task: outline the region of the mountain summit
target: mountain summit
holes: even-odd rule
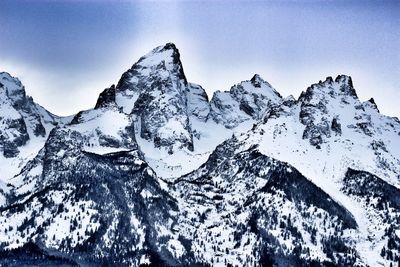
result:
[[[51,114],[28,97],[21,82],[7,73],[0,73],[0,205],[0,266],[306,266],[394,266],[400,262],[400,120],[380,114],[373,99],[361,103],[350,76],[342,75],[312,84],[296,99],[292,96],[284,97],[258,74],[233,86],[227,91],[215,91],[211,99],[200,85],[190,83],[185,75],[179,52],[173,43],[154,48],[123,74],[118,82],[101,92],[93,109],[81,111],[71,117],[61,118]]]

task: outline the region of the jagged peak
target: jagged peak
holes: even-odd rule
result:
[[[13,77],[10,73],[6,72],[2,71],[4,72],[0,72],[0,79],[6,78],[7,79],[11,79],[20,81],[19,80],[19,79],[15,77]]]
[[[0,92],[3,91],[6,95],[6,96],[12,100],[14,106],[21,106],[26,100],[26,94],[25,89],[23,85],[19,79],[13,76],[7,72],[0,72],[0,88],[3,88]]]
[[[340,75],[339,75],[335,78],[335,82],[337,83],[341,83],[345,85],[347,85],[351,87],[353,87],[352,79],[351,76],[346,75],[342,74]]]
[[[24,92],[24,88],[20,80],[9,73],[7,72],[0,72],[0,79],[1,87],[7,86],[9,91],[12,90],[17,90],[21,91],[22,89]],[[10,85],[14,85],[15,86],[10,86]]]
[[[352,79],[350,76],[346,75],[338,75],[334,81],[340,85],[340,91],[343,95],[344,94],[357,98],[357,95],[353,85]]]
[[[376,105],[376,103],[374,99],[375,98],[371,98],[367,101],[369,102],[375,105]]]
[[[321,80],[317,83],[313,84],[309,87],[308,87],[306,91],[301,93],[299,100],[304,98],[308,99],[312,96],[314,91],[316,90],[323,93],[330,94],[331,96],[338,95],[345,95],[350,96],[354,98],[358,98],[356,92],[353,86],[352,79],[349,75],[338,75],[334,80],[330,75],[323,81]]]
[[[319,84],[314,84],[311,86],[316,85],[332,85],[335,83],[351,87],[352,89],[353,87],[353,85],[351,76],[341,74],[336,77],[334,81],[331,76],[326,77],[325,81],[320,80],[318,83]]]
[[[155,51],[162,51],[171,50],[175,52],[179,52],[179,51],[174,43],[170,42],[166,43],[165,45],[159,46],[152,50]]]
[[[334,80],[333,79],[331,76],[328,76],[325,81],[325,83],[329,83],[332,84]]]
[[[147,67],[156,66],[163,62],[166,64],[177,64],[181,65],[179,49],[178,51],[177,47],[172,43],[167,43],[167,44],[160,46],[157,47],[153,49],[148,53],[140,58],[138,61],[132,68],[134,68],[136,64],[138,64],[143,67]]]
[[[140,58],[130,69],[123,74],[116,87],[116,91],[123,91],[131,87],[132,83],[136,80],[136,83],[139,77],[162,76],[160,73],[164,71],[165,72],[170,74],[167,75],[172,75],[176,76],[179,80],[183,80],[184,84],[187,85],[187,81],[186,77],[184,73],[179,51],[176,46],[172,43],[168,43],[164,45],[155,48],[145,55]]]
[[[259,88],[261,87],[261,84],[265,84],[270,87],[272,86],[268,83],[268,82],[261,78],[262,77],[258,74],[254,74],[254,75],[251,79],[250,81],[253,85],[254,87]]]
[[[116,99],[115,90],[115,85],[112,85],[112,86],[103,90],[100,94],[96,103],[95,108],[96,109],[102,108],[105,107],[112,105],[115,105],[115,97]]]
[[[261,96],[261,94],[264,98],[268,98],[275,102],[279,101],[283,98],[269,83],[264,80],[257,73],[249,80],[244,80],[239,83],[232,86],[229,91],[222,91],[222,92],[218,90],[214,92],[211,102],[213,102],[212,99],[217,99],[219,94],[224,94],[228,93],[235,99],[239,101],[243,96],[248,95],[257,95]]]
[[[378,113],[379,111],[379,110],[375,101],[374,98],[371,98],[367,101],[363,102],[364,106],[368,106],[372,108],[373,109],[375,109]]]

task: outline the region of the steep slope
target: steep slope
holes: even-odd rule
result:
[[[292,165],[315,184],[348,209],[356,219],[360,231],[357,241],[364,248],[359,251],[363,260],[371,266],[377,265],[383,259],[378,255],[382,248],[379,244],[384,238],[382,232],[375,233],[373,229],[377,226],[378,222],[370,217],[364,206],[353,197],[342,192],[343,180],[349,168],[366,171],[379,177],[388,184],[398,188],[400,183],[399,176],[400,157],[399,142],[400,123],[397,118],[391,118],[381,115],[376,107],[370,101],[362,103],[358,100],[350,77],[341,75],[334,80],[328,77],[325,81],[311,86],[296,101],[292,98],[287,98],[281,106],[277,107],[265,115],[264,120],[246,134],[238,138],[247,148],[259,143],[259,148],[262,153],[273,158],[287,162]]]
[[[399,188],[400,182],[398,178],[400,162],[400,140],[399,136],[400,130],[400,121],[396,118],[387,117],[380,114],[376,106],[369,101],[361,103],[356,95],[350,77],[342,75],[337,77],[335,81],[329,77],[325,81],[311,86],[299,97],[298,101],[293,101],[289,98],[280,106],[265,115],[264,122],[259,124],[248,136],[252,135],[253,141],[257,143],[256,139],[262,139],[263,145],[269,154],[273,155],[277,158],[285,158],[293,163],[298,169],[312,171],[320,176],[326,176],[336,181],[341,179],[349,167],[361,170],[365,170],[375,174]],[[312,172],[306,176],[314,176]],[[266,135],[260,135],[261,131]]]
[[[136,115],[139,123],[140,137],[146,140],[150,140],[154,142],[155,147],[165,147],[171,154],[175,150],[183,147],[193,151],[193,144],[187,110],[187,101],[185,95],[188,84],[185,77],[179,56],[179,52],[175,46],[169,43],[164,46],[156,48],[133,65],[131,69],[124,73],[116,88],[116,102],[118,106],[122,107],[125,113]]]
[[[187,82],[178,50],[174,44],[169,43],[156,48],[141,58],[127,71],[123,74],[117,85],[104,90],[96,104],[96,108],[115,106],[119,108],[130,120],[135,133],[135,138],[147,161],[158,175],[166,178],[171,177],[172,171],[176,177],[194,170],[206,161],[207,157],[217,145],[228,138],[234,133],[238,134],[247,130],[271,107],[280,103],[281,97],[269,84],[256,75],[249,81],[243,82],[231,88],[230,92],[222,92],[216,93],[210,103],[204,89],[200,86]],[[213,133],[219,132],[218,137]],[[185,161],[189,164],[181,164]]]
[[[181,212],[179,219],[182,228],[181,233],[192,242],[190,248],[197,258],[208,264],[218,266],[329,266],[333,263],[342,266],[364,266],[349,236],[359,227],[350,213],[291,166],[263,155],[258,149],[256,145],[244,151],[242,144],[234,137],[217,147],[207,162],[194,172],[179,178],[172,186],[173,194],[178,201]]]
[[[138,266],[142,264],[161,266],[387,266],[400,262],[400,210],[400,120],[381,115],[373,99],[363,102],[359,101],[350,76],[340,75],[312,85],[296,99],[291,96],[284,98],[258,75],[234,86],[228,91],[215,93],[210,101],[204,89],[186,80],[177,48],[171,43],[153,49],[125,72],[116,86],[112,85],[101,93],[93,109],[79,112],[71,119],[59,118],[49,113],[26,96],[22,83],[4,72],[0,77],[0,144],[1,150],[0,166],[11,166],[1,172],[0,184],[0,265],[85,265]]]
[[[10,254],[17,258],[23,254],[23,260],[32,263],[35,259],[26,259],[25,252],[33,246],[38,250],[36,254],[53,256],[59,261],[77,264],[100,264],[126,266],[137,266],[141,263],[166,264],[175,266],[200,264],[243,265],[253,264],[267,266],[272,263],[282,266],[304,264],[316,264],[326,266],[333,262],[348,266],[364,266],[349,238],[358,226],[350,213],[288,164],[270,158],[260,153],[256,145],[243,152],[243,145],[234,137],[218,147],[203,166],[166,187],[170,194],[162,190],[154,173],[145,162],[140,152],[134,148],[129,151],[99,155],[84,151],[85,138],[80,133],[63,127],[54,129],[42,151],[24,169],[18,177],[14,178],[14,187],[9,198],[10,205],[1,209],[0,223],[4,226],[0,232],[2,250],[11,250]],[[8,262],[12,256],[0,256],[0,263]],[[47,264],[53,261],[42,256],[41,260]]]
[[[372,247],[376,247],[370,255],[370,259],[381,259],[376,262],[382,265],[394,265],[400,262],[400,189],[389,184],[378,177],[368,172],[349,169],[346,174],[343,180],[343,184],[341,191],[355,199],[364,209],[370,221],[374,221],[368,226],[369,236],[372,236],[370,243],[358,243],[359,250],[368,250]]]
[[[9,178],[18,173],[19,169],[30,159],[33,158],[43,145],[51,129],[57,125],[65,123],[69,119],[58,117],[48,112],[42,107],[34,102],[32,98],[26,95],[24,86],[18,79],[5,72],[0,72],[0,166],[7,166],[7,168],[3,168],[0,174],[0,180],[6,182]]]
[[[200,85],[189,83],[188,90],[186,91],[187,105],[187,109],[189,117],[190,120],[196,119],[200,121],[207,122],[210,111],[210,107],[207,93],[205,91]]]
[[[67,259],[79,264],[98,264],[128,266],[149,262],[174,265],[178,263],[175,254],[179,253],[170,244],[179,244],[178,235],[171,232],[175,223],[174,213],[177,209],[174,200],[161,189],[153,172],[144,161],[139,151],[134,148],[130,151],[99,155],[83,151],[85,138],[78,132],[64,128],[56,128],[52,132],[43,149],[34,160],[30,161],[18,177],[14,178],[14,187],[9,197],[10,205],[1,209],[1,223],[0,238],[2,250],[17,248],[34,244],[40,248],[41,253],[53,255]]]
[[[242,82],[232,87],[229,92],[221,92],[219,91],[215,92],[211,101],[211,116],[213,120],[224,125],[225,127],[230,128],[236,127],[241,123],[250,120],[257,121],[274,106],[279,105],[282,101],[281,97],[271,85],[263,80],[257,73],[250,81]]]

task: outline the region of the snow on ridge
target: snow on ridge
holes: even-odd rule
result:
[[[194,242],[192,248],[196,255],[209,263],[226,253],[228,261],[240,265],[239,258],[246,254],[251,255],[259,244],[251,230],[260,221],[250,222],[251,214],[244,212],[234,218],[232,225],[239,223],[240,228],[227,227],[222,222],[232,220],[238,202],[243,209],[248,203],[264,207],[283,207],[278,212],[279,221],[292,213],[298,221],[293,224],[301,230],[302,216],[293,203],[284,201],[283,193],[277,190],[275,195],[261,191],[267,179],[244,177],[237,165],[233,171],[218,161],[212,164],[232,172],[238,186],[234,188],[220,175],[202,178],[203,172],[200,168],[217,146],[226,140],[234,140],[243,151],[258,145],[258,152],[283,162],[284,172],[293,173],[295,168],[315,185],[350,212],[358,225],[357,229],[346,229],[344,234],[355,246],[363,261],[374,267],[381,262],[381,249],[386,241],[384,235],[386,225],[358,199],[342,191],[343,180],[348,168],[367,171],[398,189],[400,168],[400,124],[398,120],[381,115],[371,102],[361,103],[357,97],[350,76],[340,75],[334,80],[329,77],[323,82],[311,85],[297,100],[290,96],[284,99],[267,83],[259,75],[235,85],[228,92],[216,92],[210,102],[204,90],[199,86],[185,82],[181,65],[176,62],[176,49],[174,45],[168,44],[155,49],[138,61],[123,80],[124,89],[116,92],[116,105],[81,112],[77,121],[63,127],[80,133],[83,145],[71,153],[86,151],[102,155],[114,152],[127,151],[137,145],[149,167],[144,170],[145,179],[157,183],[158,177],[162,188],[176,198],[179,209],[169,211],[175,215],[182,211],[179,218],[186,226],[183,235],[190,236],[191,227],[201,227],[200,238],[204,238],[204,244]],[[98,216],[91,202],[66,203],[66,213],[52,218],[53,224],[44,231],[50,237],[43,242],[48,247],[57,249],[64,238],[71,238],[72,248],[98,228],[100,223],[89,218]],[[19,157],[10,159],[0,158],[0,166],[10,166],[14,172],[21,169],[29,158],[33,159],[48,137],[28,140],[26,145],[21,147]],[[182,237],[179,231],[169,229],[173,223],[167,219],[165,225],[157,225],[157,233],[161,238],[170,237],[165,247],[177,260],[186,255],[187,249],[178,238]],[[179,177],[197,170],[204,192],[176,191],[174,182],[179,181]],[[126,209],[132,212],[128,221],[137,234],[138,245],[132,249],[143,249],[146,234],[143,220],[134,214],[135,205],[128,205]],[[310,257],[317,260],[329,260],[319,243],[314,243],[308,233],[301,231],[311,250]],[[59,226],[72,227],[69,219],[78,216],[74,210],[78,206],[84,207],[87,216],[81,216],[82,229],[56,231]],[[291,237],[286,238],[286,226],[267,230],[279,242],[292,249]],[[112,220],[105,231],[104,242],[111,245],[117,231],[118,220]],[[59,205],[70,193],[50,192],[51,202]],[[310,208],[306,211],[314,216],[309,225],[314,227],[313,220],[320,224],[322,210]],[[162,198],[147,188],[136,195],[145,199]],[[0,206],[5,204],[5,194],[9,189],[0,179]],[[28,194],[33,188],[30,180],[15,192]],[[31,178],[39,177],[43,170],[40,164],[30,169]],[[258,176],[267,176],[269,166],[251,166],[258,169]],[[13,109],[12,104],[4,102],[0,107],[0,115]],[[66,150],[60,149],[52,159],[62,158],[68,161]],[[52,116],[39,107],[41,119],[51,122]],[[16,233],[14,228],[9,234],[1,230],[0,241],[7,241],[7,237]],[[27,240],[11,238],[10,249]],[[21,222],[31,214],[15,214],[14,220]],[[248,186],[255,186],[260,190],[248,197]],[[139,262],[151,263],[150,257],[142,253]],[[182,142],[177,142],[178,137],[190,141],[193,149]],[[144,165],[141,157],[132,162],[140,168]],[[50,212],[44,208],[42,218],[51,218]],[[243,234],[237,243],[233,242],[241,230]],[[46,132],[53,128],[50,124],[45,126]],[[145,123],[159,126],[145,128]],[[191,203],[180,197],[186,194]],[[250,259],[255,260],[258,256],[256,251]],[[142,115],[152,107],[154,112]],[[31,208],[39,207],[34,201]],[[28,129],[29,135],[33,134],[32,129]],[[13,114],[17,120],[19,112]],[[378,200],[372,198],[371,205]],[[150,122],[143,120],[147,115]],[[201,186],[194,184],[196,190]],[[232,250],[234,255],[225,251]],[[328,224],[337,222],[333,219]],[[399,230],[395,229],[397,237]]]

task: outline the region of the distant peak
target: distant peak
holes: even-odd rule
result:
[[[0,72],[0,87],[5,88],[5,92],[10,99],[12,99],[13,103],[18,106],[22,105],[25,100],[26,96],[24,87],[19,79],[14,77],[8,73],[6,72]]]
[[[375,98],[370,98],[368,101],[364,102],[364,106],[365,105],[369,106],[379,112],[378,106],[377,105],[374,99]]]
[[[178,50],[175,44],[171,42],[168,42],[170,43],[166,43],[164,46],[164,49],[167,50],[172,50],[176,51]]]
[[[341,74],[343,75],[338,75],[335,79],[335,80],[330,76],[328,76],[324,82],[320,81],[318,85],[327,86],[325,85],[332,86],[335,82],[335,84],[339,85],[339,92],[337,93],[348,95],[355,97],[357,97],[356,91],[355,90],[353,86],[352,78],[350,76]]]
[[[308,87],[306,91],[301,93],[299,100],[304,98],[305,99],[310,99],[314,93],[316,91],[329,94],[332,96],[335,95],[343,95],[350,96],[357,99],[357,95],[353,85],[351,77],[347,75],[338,75],[334,80],[330,75],[323,81],[321,80],[317,83],[313,84],[309,87]]]
[[[335,79],[335,80],[330,76],[326,77],[325,81],[320,80],[318,84],[321,85],[327,84],[332,85],[335,81],[335,83],[342,84],[348,86],[353,87],[352,79],[350,76],[341,74],[343,75],[338,75]]]
[[[259,88],[262,86],[260,85],[264,83],[266,84],[270,87],[272,86],[269,83],[262,79],[260,75],[258,74],[254,74],[255,75],[251,78],[250,82],[256,87]]]
[[[0,72],[0,76],[1,80],[3,78],[11,78],[9,79],[13,78],[15,77],[13,77],[7,72]]]
[[[259,74],[253,74],[255,75],[251,78],[251,82],[253,83],[257,83],[264,82],[264,81]]]
[[[99,96],[95,106],[95,109],[103,108],[115,104],[115,85],[113,85],[109,88],[106,88]]]
[[[341,93],[357,98],[357,95],[355,90],[353,86],[352,78],[350,76],[346,75],[338,75],[335,80],[336,83],[340,84],[340,89]]]
[[[144,57],[148,57],[153,55],[156,54],[165,53],[167,52],[171,54],[169,55],[175,56],[176,54],[179,58],[179,51],[175,44],[170,42],[163,45],[159,46],[153,49],[151,52],[144,56]]]
[[[264,81],[259,74],[254,74],[254,75],[251,80],[252,82],[257,81]]]
[[[131,68],[135,68],[136,65],[140,65],[140,68],[148,68],[154,66],[163,65],[178,66],[178,68],[182,68],[182,64],[180,59],[180,55],[179,51],[173,43],[168,43],[157,47],[152,50],[144,56],[139,59],[139,61]]]
[[[187,81],[184,73],[179,51],[173,43],[166,43],[165,45],[159,46],[153,49],[149,52],[140,58],[130,69],[123,74],[121,78],[116,87],[116,91],[122,91],[132,87],[132,83],[144,77],[148,77],[152,76],[157,77],[162,77],[162,72],[166,73],[168,72],[170,73],[166,76],[170,75],[178,77],[178,79],[183,80],[186,85]]]
[[[332,84],[333,82],[333,78],[330,76],[328,76],[325,81],[327,83]]]
[[[0,80],[12,82],[21,87],[22,87],[22,84],[18,78],[12,76],[10,73],[6,72],[0,72]]]
[[[351,87],[352,89],[353,87],[352,78],[350,76],[346,75],[345,75],[341,74],[343,75],[338,75],[335,80],[335,82],[339,83],[343,83],[343,84]]]
[[[368,101],[372,104],[376,105],[376,103],[374,99],[375,98],[370,98]]]

